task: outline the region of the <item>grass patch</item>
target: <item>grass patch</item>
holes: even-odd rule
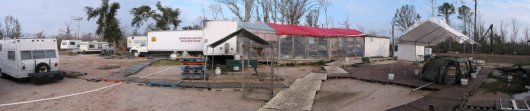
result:
[[[155,62],[150,65],[155,66],[164,66],[174,65],[178,65],[182,64],[178,61],[168,60],[162,60]]]
[[[496,82],[488,83],[484,83],[479,87],[489,92],[500,92],[512,95],[513,94],[520,93],[528,91],[529,90],[524,87],[525,86],[525,82],[521,76],[514,76],[512,82],[508,87],[507,82],[507,80],[508,79],[495,76],[490,75],[489,78],[498,80]]]

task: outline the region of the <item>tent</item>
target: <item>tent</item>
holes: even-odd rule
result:
[[[448,25],[442,20],[437,18],[430,18],[427,20],[421,21],[416,23],[409,28],[399,39],[400,44],[420,45],[421,46],[432,46],[442,42],[449,38],[451,38],[459,43],[469,42],[471,44],[476,44],[476,42],[471,39],[467,36],[455,30]]]
[[[418,61],[422,61],[424,54],[425,56],[424,46],[432,46],[440,43],[450,38],[451,38],[461,44],[467,42],[471,44],[475,44],[477,43],[464,34],[461,33],[452,28],[448,25],[442,20],[437,18],[432,17],[426,20],[421,21],[417,22],[408,29],[399,39],[398,51],[396,54],[399,60]]]

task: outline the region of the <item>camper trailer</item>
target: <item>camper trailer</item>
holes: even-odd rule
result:
[[[80,43],[83,41],[79,40],[62,40],[60,45],[60,49],[63,50],[65,50],[71,53],[79,53],[79,51]]]
[[[96,41],[93,41],[89,42],[81,42],[80,45],[79,49],[81,53],[85,53],[100,52],[106,50],[112,50],[112,49],[111,45],[107,42],[100,42]]]
[[[147,44],[133,47],[129,51],[135,55],[140,56],[151,54],[164,54],[168,55],[174,52],[181,52],[186,51],[192,54],[202,53],[203,48],[204,44],[203,39],[203,30],[180,30],[178,31],[164,31],[152,32],[148,32],[147,40]]]
[[[0,40],[0,71],[2,74],[2,76],[10,76],[14,78],[20,79],[29,78],[33,82],[40,82],[50,80],[62,80],[63,78],[58,66],[59,62],[59,58],[57,44],[57,39],[10,39],[8,40]]]
[[[60,49],[67,50],[75,49],[79,49],[79,44],[83,41],[79,40],[62,40],[61,44],[60,45]]]

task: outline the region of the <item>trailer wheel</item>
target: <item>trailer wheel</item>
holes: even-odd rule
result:
[[[41,73],[50,71],[50,68],[48,64],[44,63],[42,63],[38,64],[35,68],[35,73]]]

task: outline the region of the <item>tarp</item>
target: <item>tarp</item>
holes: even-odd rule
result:
[[[276,32],[277,35],[295,35],[304,36],[325,37],[359,37],[364,35],[364,33],[354,29],[349,29],[329,28],[317,28],[305,26],[301,26],[289,24],[285,24],[285,25],[280,24],[268,23],[269,26],[273,28]]]
[[[209,45],[209,47],[216,47],[221,44],[227,41],[232,38],[237,36],[238,37],[243,37],[247,38],[252,41],[262,45],[270,45],[270,43],[264,40],[258,36],[252,33],[245,29],[241,29],[237,31],[232,33],[225,37]]]
[[[475,44],[477,43],[464,34],[460,33],[460,32],[455,30],[448,25],[442,20],[437,18],[432,17],[427,20],[417,22],[408,29],[399,39],[400,44],[410,44],[424,46],[432,46],[444,41],[449,38],[451,38],[459,43],[469,42],[471,44]]]

